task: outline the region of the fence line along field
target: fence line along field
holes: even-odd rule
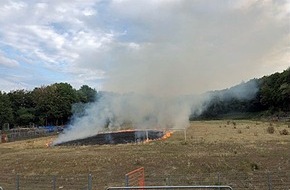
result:
[[[44,137],[0,144],[0,169],[1,173],[0,186],[10,183],[11,179],[15,183],[14,175],[24,179],[20,184],[25,184],[25,179],[38,179],[33,176],[48,176],[42,178],[47,179],[47,189],[51,189],[51,179],[63,179],[61,184],[56,182],[56,189],[72,188],[74,182],[78,182],[78,176],[83,176],[79,179],[87,180],[87,175],[92,174],[92,184],[94,189],[104,189],[109,186],[122,186],[125,182],[125,174],[137,168],[144,167],[145,173],[145,185],[190,185],[199,184],[214,185],[218,184],[231,185],[237,189],[269,189],[269,184],[274,189],[286,189],[290,187],[290,124],[285,122],[281,123],[277,122],[245,121],[241,120],[229,121],[197,121],[191,122],[186,131],[186,142],[183,131],[175,131],[170,138],[154,141],[147,143],[107,145],[73,146],[61,146],[47,147],[46,144],[57,137]],[[35,184],[35,182],[26,185]]]

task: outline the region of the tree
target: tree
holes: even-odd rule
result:
[[[281,73],[276,73],[267,77],[263,77],[261,80],[261,85],[260,89],[261,97],[261,104],[267,108],[274,112],[277,111],[290,111],[290,69],[288,69]]]
[[[0,126],[2,130],[2,126],[6,123],[11,123],[13,120],[13,111],[12,109],[10,100],[7,94],[0,91]]]
[[[231,88],[219,91],[215,91],[210,93],[211,97],[210,101],[205,103],[206,108],[201,115],[201,118],[216,118],[225,114],[235,113],[240,114],[244,113],[263,112],[267,111],[266,114],[284,114],[290,111],[290,68],[289,68],[281,73],[275,73],[269,76],[265,76],[259,79],[254,79]],[[256,91],[256,86],[257,84],[258,91]],[[196,117],[194,114],[191,115]]]
[[[83,85],[77,92],[78,96],[80,102],[85,103],[94,102],[96,98],[97,93],[96,90],[91,88],[87,85]]]
[[[71,85],[67,83],[57,83],[51,86],[54,88],[56,88],[56,97],[55,101],[56,105],[55,109],[56,108],[54,117],[56,118],[56,124],[62,123],[60,124],[62,124],[66,123],[71,116],[72,114],[72,105],[77,102],[77,94],[75,89],[73,89]]]
[[[35,114],[35,108],[34,110],[35,105],[33,101],[32,95],[31,91],[21,90],[15,90],[17,91],[12,91],[8,93],[12,106],[14,118],[15,118],[14,123],[16,125],[21,125],[21,126],[25,125],[29,125],[29,124],[34,122]]]
[[[77,97],[76,90],[72,88],[71,84],[65,83],[55,83],[55,84],[48,86],[34,89],[33,92],[36,108],[38,121],[43,125],[53,124],[57,125],[66,123],[69,119],[71,115],[72,104],[77,103]]]
[[[49,117],[52,113],[53,101],[52,103],[53,92],[51,88],[47,86],[42,86],[38,88],[35,88],[32,93],[33,99],[35,106],[35,110],[36,110],[35,114],[35,118],[36,122],[40,125],[47,125],[48,123]]]
[[[17,112],[17,124],[22,126],[26,126],[30,124],[31,123],[33,123],[35,115],[33,114],[34,110],[34,108],[32,111],[32,108],[27,108],[21,107]]]

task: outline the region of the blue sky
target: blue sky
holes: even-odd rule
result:
[[[0,7],[0,90],[5,91],[20,89],[28,89],[57,82],[67,82],[78,88],[82,85],[86,84],[98,90],[105,90],[125,92],[138,92],[142,93],[151,92],[159,94],[188,94],[226,88],[247,80],[287,69],[290,65],[290,23],[290,0],[265,1],[241,0],[232,1],[228,0],[191,0],[74,0],[36,0],[26,1],[2,0]]]

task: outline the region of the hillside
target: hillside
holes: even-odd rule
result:
[[[84,84],[79,90],[74,89],[69,83],[56,83],[48,86],[38,87],[31,91],[23,90],[17,90],[6,93],[0,91],[0,129],[5,124],[11,127],[15,126],[48,125],[63,125],[68,123],[74,115],[78,117],[84,115],[86,106],[92,102],[97,101],[99,97],[106,93],[100,93]],[[265,76],[259,79],[253,79],[249,81],[224,90],[208,92],[206,95],[210,97],[208,101],[203,103],[205,108],[201,114],[191,113],[190,120],[200,119],[236,118],[269,117],[289,117],[290,107],[290,68],[281,73],[276,73],[269,76]]]
[[[206,108],[201,115],[192,115],[190,119],[203,119],[226,118],[236,118],[267,117],[288,118],[290,110],[290,68],[281,73],[276,73],[269,76],[265,76],[259,79],[253,79],[245,83],[242,83],[231,88],[218,91],[213,91],[209,93],[211,97],[210,102],[206,102]]]

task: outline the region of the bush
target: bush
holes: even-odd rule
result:
[[[259,170],[259,168],[258,164],[254,163],[252,163],[250,164],[252,171]]]
[[[269,134],[273,134],[275,132],[275,128],[273,126],[269,126],[267,129],[267,131]]]
[[[284,129],[281,131],[280,130],[280,135],[289,135],[289,134],[288,130]]]

